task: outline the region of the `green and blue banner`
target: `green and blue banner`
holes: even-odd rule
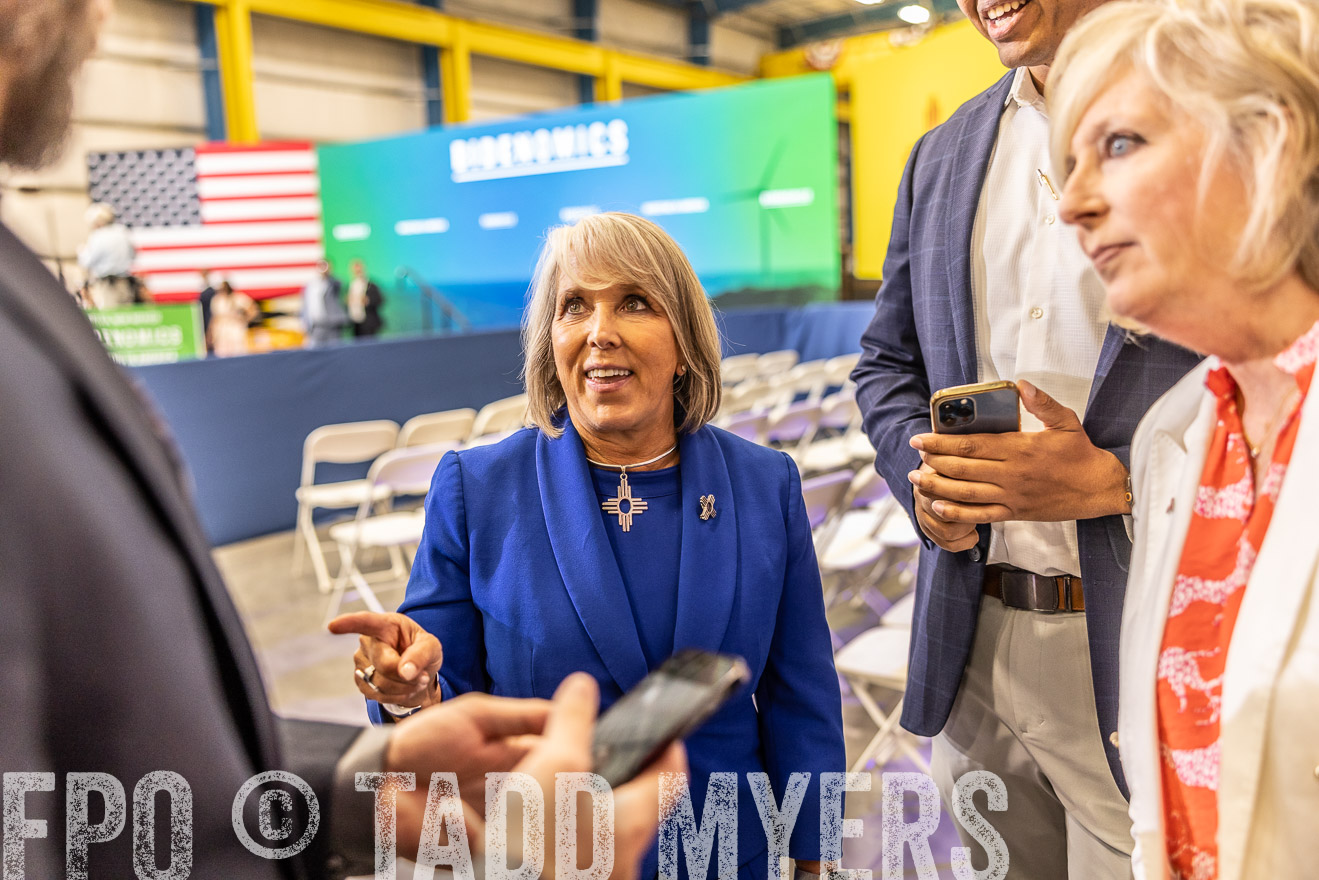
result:
[[[174,362],[205,357],[205,349],[199,303],[153,305],[133,305],[101,310],[87,310],[87,315],[95,331],[113,359],[124,366],[141,366]]]
[[[665,228],[684,249],[710,295],[731,304],[836,299],[840,273],[835,96],[831,76],[820,74],[699,92],[638,99],[479,125],[443,128],[385,140],[318,147],[326,251],[338,274],[345,277],[350,260],[361,259],[386,293],[386,326],[391,333],[421,330],[421,293],[396,279],[405,268],[447,297],[476,326],[507,326],[518,322],[535,261],[547,229],[599,211],[628,211],[647,216]]]

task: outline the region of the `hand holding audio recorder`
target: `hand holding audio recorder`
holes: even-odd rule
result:
[[[685,649],[675,654],[616,702],[598,721],[592,747],[593,770],[615,788],[627,782],[654,760],[672,743],[695,731],[750,679],[748,667],[740,657],[718,654],[696,649]]]

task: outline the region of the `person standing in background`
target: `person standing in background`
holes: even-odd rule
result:
[[[353,337],[358,338],[375,336],[384,324],[380,314],[380,308],[383,302],[383,297],[379,288],[368,276],[362,260],[358,259],[350,263],[351,279],[346,298],[348,314],[353,326]]]
[[[1058,220],[1058,187],[1049,160],[1045,90],[1054,56],[1067,30],[1104,0],[958,0],[964,14],[995,47],[1011,72],[917,142],[902,178],[875,316],[862,338],[863,355],[853,375],[866,430],[877,452],[876,466],[923,534],[902,725],[933,740],[932,768],[944,798],[951,803],[954,780],[973,770],[989,770],[1003,778],[1011,807],[994,817],[1017,880],[1128,878],[1132,842],[1116,738],[1118,637],[1129,554],[1127,460],[1132,434],[1145,411],[1199,360],[1193,353],[1157,339],[1128,344],[1128,333],[1106,320],[1102,284],[1072,235]],[[930,433],[929,395],[946,387],[1002,379],[1018,382],[1025,408],[1023,431],[958,437]],[[980,849],[961,827],[966,846]]]
[[[319,347],[339,339],[343,327],[349,322],[340,297],[342,284],[332,273],[331,263],[322,259],[317,265],[317,275],[303,288],[302,319],[308,347]]]
[[[212,316],[207,344],[217,357],[226,357],[246,354],[249,349],[248,327],[250,322],[257,317],[259,310],[253,300],[245,294],[233,290],[228,280],[221,282],[212,299],[211,306]]]
[[[211,280],[209,270],[202,269],[200,273],[203,288],[199,295],[198,301],[200,305],[203,330],[203,334],[206,341],[208,352],[212,350],[210,335],[210,327],[212,315],[212,301],[216,294],[216,290]]]
[[[114,209],[109,204],[97,203],[89,207],[85,216],[91,231],[87,240],[78,252],[78,263],[86,272],[88,297],[93,308],[112,308],[134,303],[136,285],[131,272],[136,253],[128,228],[118,222]]]

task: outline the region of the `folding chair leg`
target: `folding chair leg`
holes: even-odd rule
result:
[[[321,547],[320,540],[311,517],[310,510],[300,526],[300,531],[312,564],[319,592],[324,593],[330,592],[332,583]]]
[[[357,572],[353,560],[355,548],[340,545],[340,566],[339,573],[333,584],[331,596],[324,621],[327,625],[338,614],[342,604],[350,572]]]
[[[930,767],[923,755],[921,755],[912,737],[903,731],[899,743],[899,747],[913,762],[922,772],[928,775],[930,774]]]
[[[396,578],[400,578],[409,570],[405,567],[403,555],[399,547],[395,546],[390,546],[388,550],[391,563],[391,575]]]
[[[363,575],[354,566],[351,577],[358,592],[359,597],[367,606],[369,610],[379,613],[384,613],[385,609]]]
[[[303,573],[305,561],[305,554],[307,549],[303,532],[304,517],[310,514],[303,503],[299,503],[296,521],[297,526],[295,530],[294,543],[293,574],[298,577]]]
[[[898,728],[904,699],[900,699],[890,711],[886,713],[881,709],[864,682],[850,682],[854,693],[868,716],[877,725],[877,731],[851,768],[851,772],[861,772],[871,759],[877,759],[882,751],[891,751],[894,738],[902,736],[902,731]]]

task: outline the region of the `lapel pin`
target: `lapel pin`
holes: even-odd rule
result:
[[[716,515],[715,506],[715,497],[711,494],[701,496],[699,500],[701,505],[700,520],[705,521],[714,518]]]

